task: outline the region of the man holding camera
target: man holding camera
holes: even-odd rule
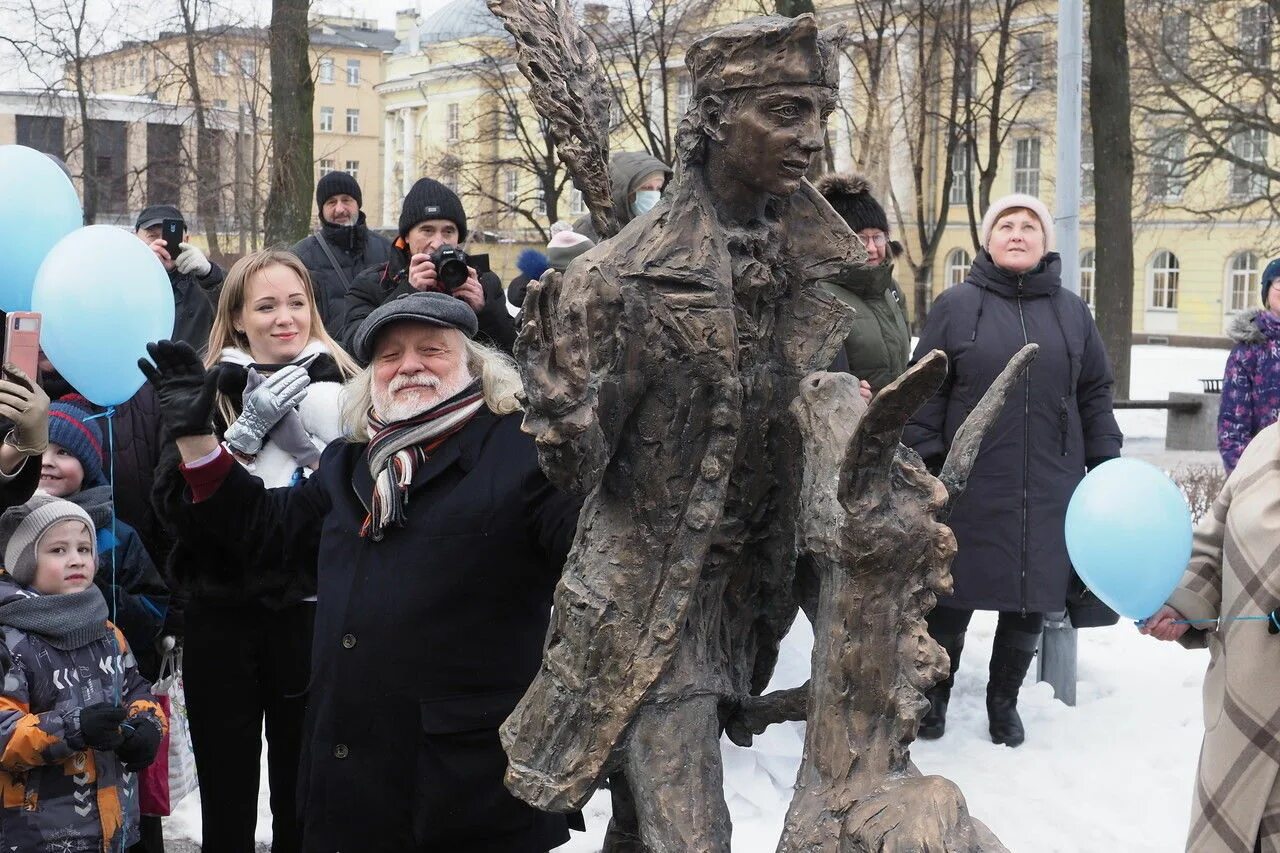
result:
[[[430,178],[422,178],[415,183],[405,198],[399,220],[399,234],[388,262],[367,269],[355,278],[347,295],[347,311],[343,341],[349,351],[356,352],[355,335],[364,319],[377,307],[400,295],[415,292],[441,292],[456,297],[471,307],[478,319],[480,340],[489,342],[509,353],[515,340],[514,324],[506,309],[502,282],[492,271],[478,272],[459,247],[467,238],[467,220],[459,196],[446,186]]]
[[[322,176],[317,183],[316,196],[320,226],[318,231],[295,244],[291,250],[309,270],[313,281],[318,311],[328,332],[336,338],[341,338],[345,327],[346,294],[358,274],[368,267],[386,264],[392,253],[391,242],[367,227],[365,214],[362,210],[362,191],[355,177],[347,172],[333,171]]]
[[[135,224],[135,235],[149,246],[167,271],[173,290],[175,305],[175,320],[172,339],[188,342],[198,353],[207,345],[220,288],[224,278],[223,270],[211,261],[200,248],[188,242],[189,236],[182,213],[174,205],[152,205],[142,210]],[[182,241],[174,254],[163,233],[163,222],[174,219],[181,224]]]

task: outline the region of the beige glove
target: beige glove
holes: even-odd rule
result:
[[[207,257],[197,246],[185,242],[179,244],[180,252],[178,256],[173,259],[175,268],[181,273],[193,275],[198,278],[205,278],[211,271],[211,264]]]
[[[0,416],[9,420],[15,425],[5,438],[5,442],[27,456],[37,456],[43,453],[48,444],[48,416],[50,401],[46,393],[23,372],[12,364],[3,365],[4,375],[0,380]]]

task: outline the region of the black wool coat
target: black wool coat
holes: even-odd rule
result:
[[[237,464],[210,499],[185,505],[179,528],[236,541],[242,560],[251,567],[285,567],[288,572],[316,574],[318,590],[306,744],[299,778],[306,852],[451,851],[455,853],[542,853],[568,840],[566,816],[540,813],[511,796],[502,783],[506,762],[497,732],[540,666],[555,585],[576,529],[579,501],[553,488],[539,468],[533,439],[520,431],[520,414],[497,417],[484,408],[417,471],[409,492],[406,525],[389,529],[379,543],[360,535],[373,485],[363,445],[336,441],[325,450],[317,473],[296,487],[267,490]]]
[[[204,354],[224,278],[224,271],[212,260],[209,274],[201,278],[173,270],[168,272],[175,303],[175,320],[171,340],[188,342],[198,353]]]
[[[944,350],[950,361],[948,375],[940,391],[914,415],[902,439],[929,463],[939,462],[949,448],[956,431],[1009,360],[1027,342],[1039,344],[1039,355],[1010,394],[1001,414],[984,439],[967,488],[949,519],[959,547],[952,568],[955,596],[938,600],[940,605],[974,609],[1027,612],[1063,611],[1070,572],[1064,530],[1066,506],[1088,467],[1119,455],[1123,437],[1112,413],[1113,374],[1099,333],[1085,302],[1061,286],[1059,255],[1050,252],[1040,266],[1022,276],[1003,271],[983,250],[963,283],[942,293],[931,308],[912,362],[934,349]]]
[[[310,272],[314,287],[318,311],[329,334],[340,341],[345,327],[347,290],[359,273],[370,266],[383,265],[390,259],[393,250],[390,241],[365,226],[365,214],[361,212],[356,226],[340,226],[324,223],[318,233],[308,236],[293,246],[291,251],[299,258]],[[321,245],[320,240],[324,241],[341,271],[337,270]]]
[[[376,308],[392,298],[415,292],[408,280],[409,257],[406,250],[393,247],[390,260],[385,264],[368,268],[357,276],[348,292],[345,327],[339,339],[348,352],[354,352],[354,337],[364,319]],[[506,297],[501,280],[495,273],[490,271],[480,274],[479,279],[485,298],[485,304],[477,315],[478,323],[477,340],[490,344],[508,354],[512,351],[516,334],[513,320],[506,307]]]

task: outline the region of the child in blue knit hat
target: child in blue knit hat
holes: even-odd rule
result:
[[[57,402],[49,407],[49,444],[43,455],[39,490],[52,496],[62,498],[82,507],[93,521],[97,537],[98,568],[94,579],[112,611],[112,620],[123,632],[138,661],[140,671],[150,681],[158,676],[160,656],[154,645],[162,629],[169,600],[169,591],[135,530],[118,518],[112,528],[113,507],[111,489],[103,470],[104,452],[101,429],[87,411],[69,403]]]

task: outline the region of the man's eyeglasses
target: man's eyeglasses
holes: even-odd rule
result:
[[[870,236],[857,233],[855,235],[865,248],[870,248],[872,244],[881,249],[885,248],[887,244],[887,236],[882,233],[875,234]]]

